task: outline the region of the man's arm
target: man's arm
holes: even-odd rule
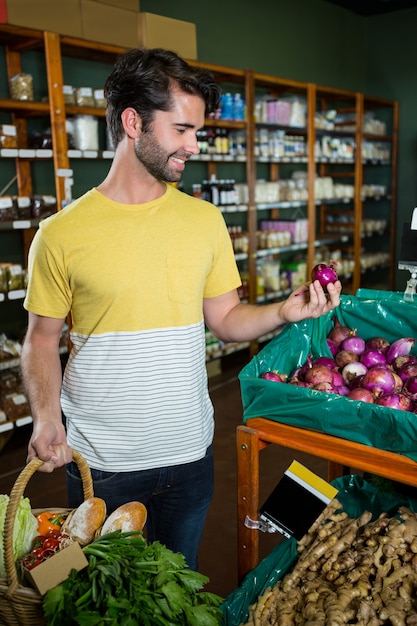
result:
[[[29,312],[28,329],[23,346],[21,358],[21,370],[26,391],[30,403],[33,420],[33,432],[28,447],[28,461],[37,456],[45,462],[41,469],[48,472],[71,461],[72,457],[72,450],[67,446],[66,434],[62,419],[60,400],[62,377],[62,371],[59,353],[59,342],[65,319],[47,318]]]
[[[217,297],[205,299],[203,304],[205,321],[207,325],[216,337],[226,342],[237,341],[246,341],[255,339],[266,333],[278,328],[288,323],[296,322],[309,318],[316,318],[339,306],[341,287],[340,281],[327,286],[328,294],[324,292],[318,280],[298,288],[284,301],[260,306],[241,303],[236,291],[232,291]]]

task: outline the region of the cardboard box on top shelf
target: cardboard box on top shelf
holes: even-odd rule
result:
[[[50,31],[65,35],[76,37],[82,37],[81,25],[80,6],[79,0],[65,0],[65,2],[57,2],[57,0],[21,0],[0,0],[6,2],[7,6],[7,15],[8,23],[19,26],[46,31]]]
[[[87,40],[116,45],[128,48],[137,47],[137,12],[115,7],[95,0],[81,0],[81,11],[82,37]]]
[[[186,59],[197,60],[197,49],[196,26],[194,23],[184,21],[146,12],[140,12],[138,15],[138,45],[150,48],[154,48],[159,47],[175,51],[178,54]]]
[[[137,12],[140,10],[140,0],[96,0],[97,2],[113,6],[114,7]]]

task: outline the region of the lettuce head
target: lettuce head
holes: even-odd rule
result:
[[[33,541],[38,534],[38,524],[36,518],[32,513],[29,498],[22,496],[19,503],[13,530],[13,552],[15,560],[19,559],[30,551],[32,547]],[[6,576],[4,561],[4,527],[7,507],[9,502],[9,495],[0,494],[0,578],[5,578]]]

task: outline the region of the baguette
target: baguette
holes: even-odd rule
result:
[[[147,515],[147,510],[143,503],[136,501],[131,501],[119,507],[111,513],[103,525],[101,529],[100,535],[104,535],[119,530],[123,532],[141,531],[146,523]]]
[[[97,532],[102,526],[106,517],[107,510],[105,501],[97,497],[90,497],[84,501],[81,505],[70,514],[65,523],[62,530],[82,546],[89,544],[94,540]]]

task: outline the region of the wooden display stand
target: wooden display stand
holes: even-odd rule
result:
[[[259,530],[247,528],[244,524],[246,516],[254,520],[258,519],[259,503],[259,452],[271,443],[299,451],[328,460],[328,481],[348,473],[351,467],[407,484],[417,485],[417,463],[407,457],[319,432],[291,426],[260,417],[247,420],[246,424],[237,427],[238,512],[238,579],[240,583],[248,572],[257,566],[259,561]]]

